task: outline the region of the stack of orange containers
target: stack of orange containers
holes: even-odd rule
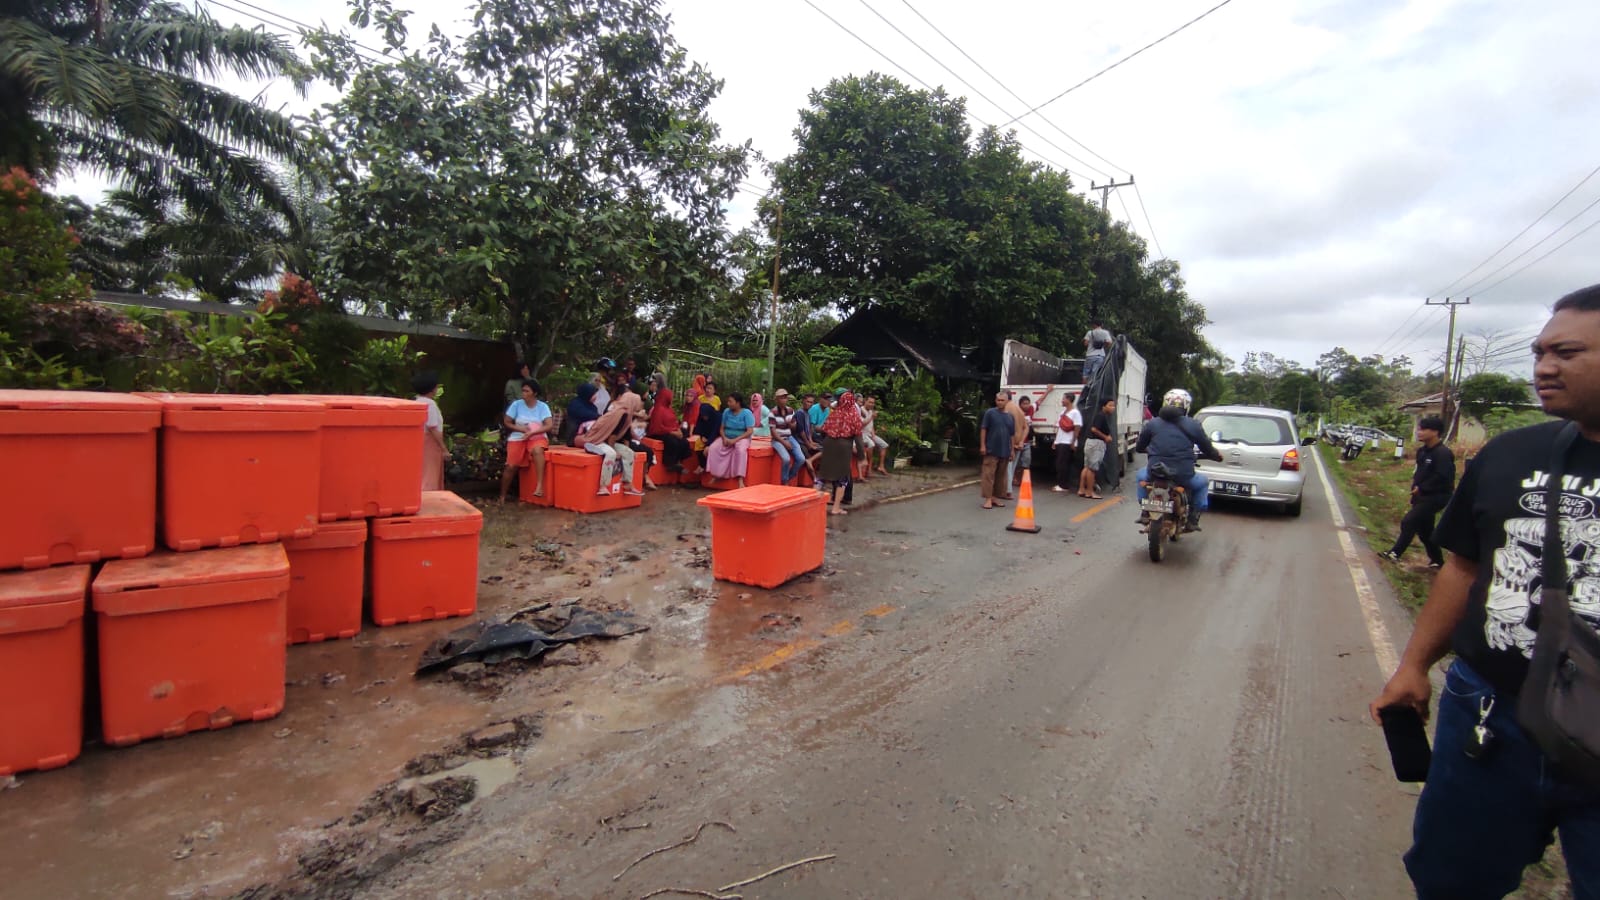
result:
[[[372,619],[381,626],[468,615],[475,613],[479,542],[482,525],[482,512],[450,491],[424,491],[421,508],[416,515],[373,520],[371,534],[371,583]]]
[[[48,769],[63,766],[78,756],[81,747],[85,660],[82,620],[89,581],[90,566],[76,565],[33,571],[0,573],[0,776],[33,769]]]

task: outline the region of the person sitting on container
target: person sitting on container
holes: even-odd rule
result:
[[[698,374],[694,377],[692,385],[687,393],[681,413],[684,425],[688,434],[694,434],[698,426],[698,420],[702,405],[701,401],[704,394],[704,388],[706,381],[706,375]]]
[[[754,423],[752,437],[771,437],[770,423],[772,415],[771,409],[764,404],[763,395],[758,392],[752,392],[749,396],[748,408],[752,415]]]
[[[706,454],[711,444],[720,437],[722,418],[720,412],[703,402],[690,440],[698,453],[702,468],[705,468]]]
[[[620,437],[613,441],[614,445],[620,443],[635,454],[643,453],[646,458],[644,483],[647,490],[656,490],[657,486],[649,476],[650,468],[654,466],[654,450],[639,442],[645,436],[646,426],[646,415],[644,411],[642,399],[631,382],[621,384],[619,396],[612,403],[613,408],[621,408],[625,410],[624,425],[620,433]]]
[[[791,419],[792,433],[802,450],[802,461],[816,480],[816,465],[821,455],[820,433],[817,426],[813,426],[810,411],[816,403],[815,395],[806,394],[802,406],[794,411]],[[817,486],[821,491],[820,481]]]
[[[646,425],[646,436],[663,442],[663,463],[666,467],[682,469],[683,464],[692,454],[692,450],[680,430],[680,424],[671,406],[673,393],[667,385],[663,376],[658,374],[651,377],[655,387],[654,401]]]
[[[703,391],[702,403],[719,412],[723,409],[723,399],[718,395],[716,382],[711,376],[707,376]]]
[[[521,397],[508,406],[503,415],[503,426],[509,430],[506,447],[506,462],[501,481],[500,500],[503,504],[506,499],[513,479],[519,476],[525,479],[529,477],[528,469],[532,469],[535,484],[534,497],[543,497],[545,462],[545,449],[549,444],[549,433],[554,419],[547,404],[539,399],[540,387],[536,381],[527,379],[522,382]]]
[[[794,436],[793,423],[794,412],[788,405],[789,395],[786,389],[780,388],[775,395],[775,404],[770,422],[773,448],[781,463],[780,483],[786,485],[796,476],[805,459],[799,443]]]
[[[436,400],[441,388],[437,376],[429,371],[413,376],[412,385],[416,395],[415,399],[424,403],[427,407],[423,443],[422,491],[437,491],[443,489],[444,475],[444,463],[449,457],[443,426],[444,421]]]
[[[736,392],[730,392],[726,399],[726,407],[721,414],[720,435],[707,449],[706,469],[715,478],[735,478],[740,488],[745,487],[745,478],[748,466],[749,445],[755,424],[753,415],[749,409],[744,408],[743,397]]]
[[[841,392],[822,427],[824,437],[821,466],[818,471],[819,482],[830,482],[833,504],[831,515],[845,515],[842,505],[844,490],[851,482],[851,462],[854,443],[861,430],[861,416],[852,392],[847,389]]]
[[[576,439],[579,431],[601,416],[594,402],[594,398],[599,388],[591,382],[586,382],[578,385],[576,390],[577,396],[568,404],[562,428],[562,436],[574,447],[579,446]]]
[[[868,469],[885,475],[889,474],[886,468],[886,460],[889,447],[888,442],[877,434],[875,428],[877,409],[875,397],[869,396],[864,399],[864,413],[863,436],[866,440],[867,449],[865,462]],[[872,465],[872,454],[875,449],[878,455],[876,467]]]
[[[606,413],[593,420],[574,437],[575,446],[602,457],[597,494],[601,496],[610,494],[609,483],[616,468],[620,465],[623,479],[623,493],[637,497],[644,493],[633,487],[633,477],[635,454],[622,439],[631,423],[631,419],[625,407],[614,403]]]

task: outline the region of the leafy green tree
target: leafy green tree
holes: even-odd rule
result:
[[[1529,383],[1523,379],[1501,373],[1487,372],[1466,378],[1459,386],[1460,403],[1464,412],[1482,422],[1491,410],[1500,407],[1528,407],[1532,401]]]
[[[1272,387],[1272,404],[1279,408],[1314,415],[1323,411],[1323,405],[1320,386],[1314,376],[1304,371],[1291,370],[1284,373]]]
[[[262,205],[288,217],[293,207],[273,163],[303,166],[309,162],[306,145],[290,118],[230,94],[206,81],[214,77],[265,78],[289,77],[298,88],[306,86],[307,72],[283,38],[258,30],[222,26],[201,10],[161,0],[12,0],[0,15],[0,169],[19,165],[39,178],[82,167],[105,172],[135,191],[166,190],[192,211],[220,205],[229,198]]]
[[[315,274],[328,295],[420,319],[496,326],[539,368],[577,359],[586,348],[643,335],[694,310],[728,282],[722,262],[723,205],[746,170],[747,147],[724,144],[707,109],[722,85],[676,45],[657,0],[481,0],[472,7],[473,30],[456,43],[434,28],[421,51],[406,51],[405,14],[382,0],[354,0],[352,21],[381,30],[393,61],[376,62],[359,54],[348,38],[324,31],[311,36],[316,70],[345,91],[315,119],[329,160],[328,249]]]

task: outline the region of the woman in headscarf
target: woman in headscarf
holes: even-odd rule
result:
[[[608,495],[611,476],[615,467],[620,463],[623,479],[622,489],[625,494],[637,496],[644,494],[633,486],[635,454],[625,441],[631,426],[631,415],[626,406],[613,402],[609,410],[592,421],[587,428],[574,438],[574,445],[603,458],[597,489],[597,495]]]
[[[668,468],[680,467],[692,452],[687,441],[680,432],[679,422],[671,406],[673,393],[660,374],[652,377],[655,387],[655,397],[646,426],[646,436],[662,442],[664,463]]]
[[[708,447],[706,469],[715,478],[736,478],[740,488],[745,487],[750,439],[756,423],[750,410],[744,408],[743,397],[736,392],[730,392],[726,398],[726,407],[721,414],[721,425],[719,437]]]
[[[821,430],[824,436],[822,456],[818,469],[818,480],[832,483],[832,515],[846,515],[841,505],[844,495],[841,489],[850,485],[851,461],[855,442],[862,430],[862,416],[852,391],[846,389],[841,391]]]
[[[698,374],[694,377],[692,385],[688,391],[681,413],[683,421],[689,433],[694,434],[697,427],[706,377],[702,374]]]
[[[645,455],[644,483],[647,490],[656,490],[657,486],[648,474],[655,463],[653,450],[640,442],[646,433],[646,414],[643,407],[643,401],[632,382],[621,382],[611,408],[624,410],[625,414],[619,436],[613,438],[612,443],[620,454],[624,448],[636,454]]]
[[[599,418],[600,414],[593,400],[598,389],[591,381],[578,384],[576,391],[577,396],[567,406],[561,434],[572,446],[578,446],[577,439],[580,430],[586,425]]]

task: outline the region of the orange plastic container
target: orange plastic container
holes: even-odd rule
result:
[[[33,769],[50,769],[66,765],[79,755],[82,739],[84,680],[83,616],[91,567],[82,565],[31,572],[0,573],[0,776]]]
[[[322,426],[318,507],[321,522],[413,514],[420,508],[423,431],[428,412],[424,402],[380,397],[317,395],[296,395],[296,399],[319,402],[326,410]]]
[[[0,461],[8,481],[0,523],[0,569],[25,568],[144,556],[155,548],[156,512],[157,432],[161,424],[162,406],[150,400],[126,394],[61,391],[0,390]]]
[[[554,503],[554,489],[553,470],[548,456],[552,446],[546,446],[546,452],[543,496],[535,496],[534,492],[538,485],[537,479],[534,475],[532,462],[518,474],[518,497],[522,502],[544,507],[551,507]]]
[[[653,451],[655,462],[650,468],[648,473],[651,480],[658,486],[665,486],[678,484],[683,479],[679,467],[668,468],[664,463],[664,444],[659,440],[647,437],[641,439],[640,443]]]
[[[476,611],[479,545],[483,513],[450,491],[423,492],[421,510],[412,516],[373,520],[371,526],[369,583],[372,621],[381,626],[469,615]]]
[[[762,484],[778,484],[781,470],[770,441],[753,440],[750,446],[745,481],[747,486]],[[735,490],[739,488],[737,478],[715,478],[707,472],[701,475],[700,483],[702,487],[718,490]]]
[[[175,737],[195,731],[219,729],[240,722],[273,718],[284,708],[286,658],[286,600],[290,587],[290,567],[281,543],[183,553],[160,552],[141,560],[108,562],[92,583],[93,605],[97,614],[102,726],[106,743],[124,747],[154,737]]]
[[[290,566],[291,584],[287,599],[287,642],[295,644],[354,637],[361,628],[366,544],[368,527],[365,520],[324,523],[313,536],[283,542]]]
[[[162,542],[170,549],[184,551],[311,536],[319,520],[319,476],[321,461],[321,427],[326,414],[322,404],[302,399],[230,395],[158,394],[151,396],[163,403],[160,504]]]
[[[623,494],[620,477],[613,477],[610,483],[610,493],[604,497],[597,494],[603,458],[578,448],[558,447],[547,451],[547,459],[554,479],[547,479],[547,491],[553,480],[555,490],[554,503],[556,508],[589,514],[641,507],[643,496]],[[644,467],[642,462],[634,467],[634,490],[643,490]]]
[[[823,565],[826,537],[826,497],[815,490],[774,485],[758,485],[702,497],[697,503],[711,509],[712,573],[715,579],[771,588]]]

